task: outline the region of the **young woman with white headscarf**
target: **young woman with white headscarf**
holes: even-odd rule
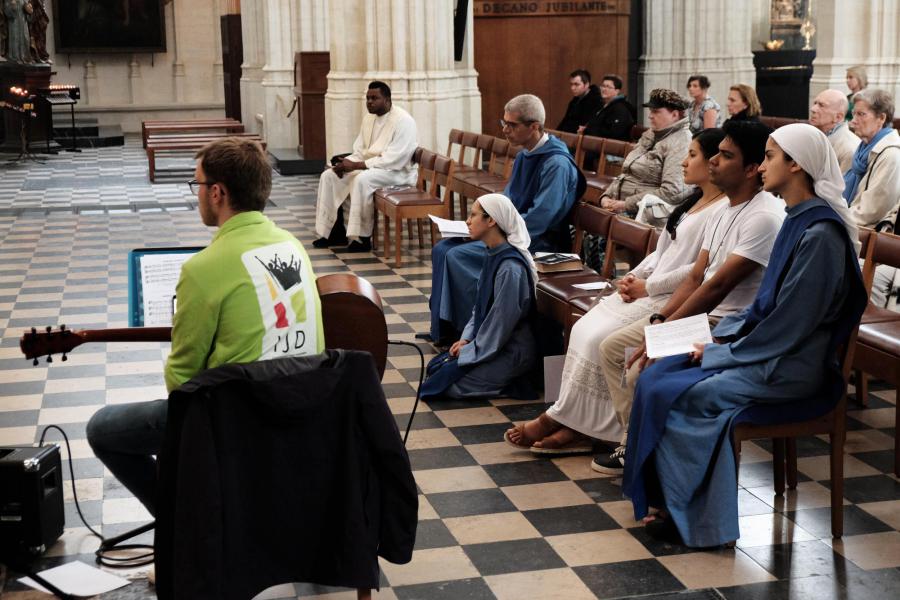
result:
[[[522,377],[532,369],[538,357],[537,345],[531,327],[531,317],[535,305],[534,288],[538,275],[529,250],[530,238],[525,222],[509,198],[501,194],[489,194],[479,198],[473,205],[467,221],[471,239],[483,242],[488,250],[478,283],[475,307],[459,341],[453,344],[449,351],[436,356],[428,365],[428,377],[422,387],[422,397],[473,398],[508,394],[520,397],[533,393]]]
[[[859,242],[856,228],[841,197],[843,182],[836,156],[825,135],[808,124],[791,124],[771,133],[760,170],[765,190],[782,195],[788,211],[754,302],[742,311],[722,319],[713,331],[714,343],[698,346],[694,353],[660,360],[642,373],[639,379],[630,421],[622,491],[632,500],[637,520],[646,517],[650,505],[664,510],[647,525],[649,534],[698,547],[717,546],[739,538],[736,469],[730,432],[734,421],[779,422],[789,418],[800,421],[827,413],[839,399],[845,386],[840,369],[838,350],[858,323],[867,301],[857,260]]]

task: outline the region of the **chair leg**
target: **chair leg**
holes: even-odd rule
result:
[[[843,469],[843,463],[844,437],[843,432],[830,434],[831,449],[830,462],[831,488],[831,510],[832,532],[833,538],[838,539],[842,537],[843,531],[843,490],[844,486]]]
[[[383,223],[384,239],[384,243],[383,252],[385,261],[389,260],[388,259],[388,255],[390,246],[390,220],[388,217],[387,213],[385,213]]]
[[[894,435],[895,439],[895,455],[894,472],[896,476],[900,477],[900,439],[897,432],[900,431],[900,408],[897,408],[897,401],[900,400],[900,385],[895,391],[895,431]]]
[[[413,235],[413,224],[412,219],[408,219],[407,222],[408,238],[412,243]]]
[[[420,248],[424,247],[424,239],[423,226],[422,219],[416,219],[417,226],[418,232],[419,246]]]
[[[868,407],[868,376],[864,371],[856,370],[855,373],[855,379],[856,397],[857,403],[864,407]]]
[[[792,490],[796,489],[798,481],[797,460],[797,449],[796,438],[786,438],[786,467],[787,487]]]
[[[776,496],[783,496],[785,488],[785,438],[773,438],[773,463],[774,487]]]
[[[373,228],[372,241],[372,250],[373,254],[377,251],[378,243],[378,218],[379,210],[376,209],[374,216]]]
[[[402,230],[402,220],[398,215],[395,219],[395,229],[396,233],[395,240],[395,267],[398,268],[402,265],[401,254]],[[411,231],[410,233],[410,239],[412,238]]]

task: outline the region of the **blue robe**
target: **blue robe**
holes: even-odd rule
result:
[[[526,386],[518,385],[520,377],[532,369],[537,358],[537,345],[531,329],[531,318],[534,307],[534,287],[530,268],[518,250],[505,243],[487,251],[486,263],[479,278],[476,305],[463,331],[462,339],[470,341],[460,349],[459,357],[453,358],[446,352],[434,358],[429,365],[429,377],[423,384],[421,396],[425,398],[442,395],[458,398],[496,396],[508,393],[520,395],[529,391]]]
[[[754,303],[742,311],[721,320],[712,334],[724,343],[706,345],[701,366],[693,366],[685,356],[669,357],[651,366],[640,376],[631,413],[622,491],[632,500],[637,520],[646,515],[650,504],[667,509],[686,544],[695,547],[715,546],[738,539],[737,472],[731,439],[731,428],[742,412],[754,413],[771,422],[801,420],[826,413],[839,399],[843,385],[836,353],[860,318],[867,301],[855,254],[838,215],[821,199],[812,199],[790,208],[772,251],[770,262]]]
[[[504,191],[524,218],[531,240],[530,251],[568,251],[569,239],[567,216],[584,189],[584,178],[564,143],[550,135],[548,141],[532,152],[522,151],[516,157],[510,179]],[[431,337],[435,341],[462,330],[472,313],[478,276],[486,254],[486,245],[460,238],[444,239],[434,247],[432,253],[432,291],[430,299],[431,321]],[[449,323],[456,332],[451,331],[442,321]]]

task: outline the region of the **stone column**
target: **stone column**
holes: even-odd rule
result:
[[[860,63],[866,67],[869,87],[885,89],[893,94],[896,99],[900,93],[900,14],[900,0],[870,0],[866,2],[847,2],[840,0],[818,0],[813,7],[817,30],[815,40],[817,51],[809,93],[814,96],[824,89],[833,88],[849,93],[845,83],[846,68]]]
[[[289,119],[286,115],[290,110],[294,99],[293,86],[293,56],[295,51],[327,51],[326,0],[243,0],[241,8],[244,55],[241,89],[243,119],[249,130],[261,133],[271,148],[292,148],[298,145],[296,113]]]
[[[460,64],[454,61],[452,23],[455,4],[454,0],[370,0],[362,4],[356,0],[333,0],[328,3],[329,17],[331,68],[326,104],[327,155],[349,151],[356,135],[365,109],[364,102],[365,89],[371,80],[383,80],[391,86],[393,102],[408,111],[417,121],[419,145],[445,152],[447,136],[451,127],[476,131],[480,129],[480,96],[473,64],[472,40],[473,34],[471,6],[467,34],[467,49]]]
[[[640,59],[639,76],[645,98],[633,99],[643,103],[652,89],[660,87],[673,89],[686,96],[686,81],[691,74],[702,73],[711,80],[710,95],[716,99],[724,110],[729,87],[737,82],[755,86],[755,72],[752,62],[752,43],[754,8],[751,2],[722,2],[718,0],[644,0],[644,50]]]

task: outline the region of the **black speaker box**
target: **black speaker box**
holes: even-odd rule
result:
[[[22,446],[0,447],[0,551],[1,555],[33,555],[42,553],[62,535],[64,524],[61,459],[59,448],[55,444],[40,447]]]

